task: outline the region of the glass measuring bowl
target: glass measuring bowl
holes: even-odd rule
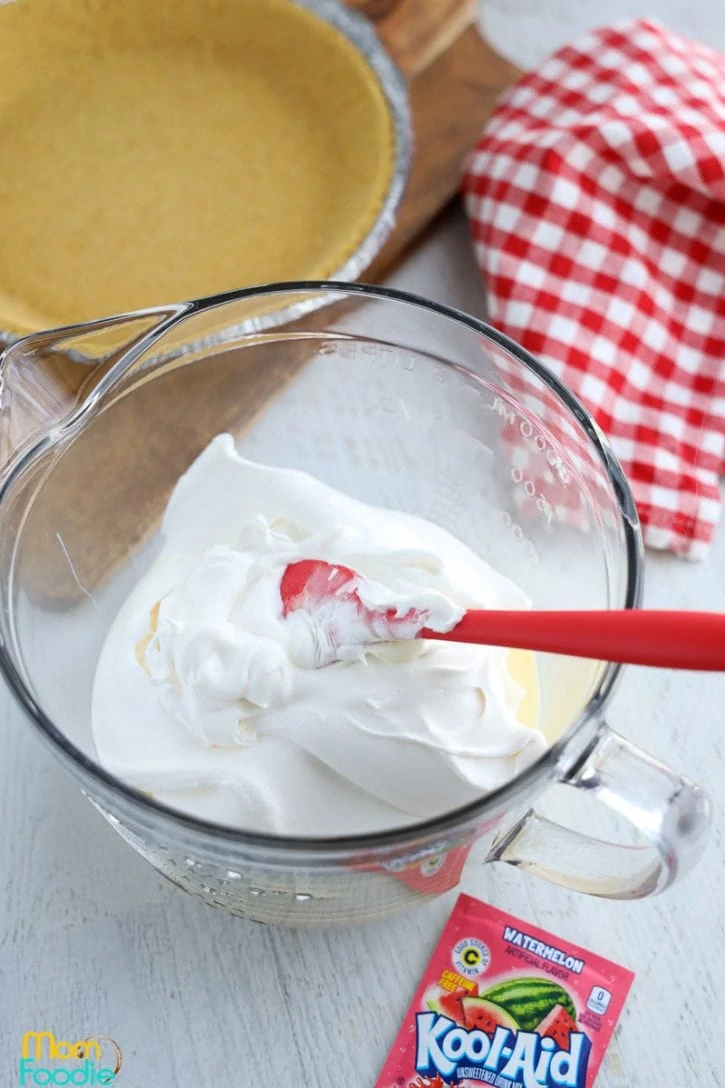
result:
[[[642,549],[635,509],[622,471],[589,414],[545,368],[495,330],[456,311],[393,291],[336,283],[275,285],[35,335],[8,348],[2,359],[3,398],[0,419],[0,583],[2,590],[0,667],[35,728],[95,805],[127,841],[172,881],[210,902],[259,921],[300,925],[346,923],[378,918],[455,886],[472,843],[480,859],[505,861],[582,892],[631,899],[660,891],[694,864],[705,845],[709,804],[698,787],[619,737],[603,721],[619,667],[542,655],[538,662],[542,725],[552,745],[533,767],[479,802],[402,830],[354,837],[286,838],[220,826],[171,809],[111,776],[96,761],[90,721],[90,695],[99,650],[116,611],[154,557],[160,516],[176,479],[218,432],[231,431],[242,454],[266,464],[303,469],[358,499],[422,515],[450,530],[523,589],[538,608],[637,607],[641,595]],[[604,842],[542,817],[531,807],[554,782],[565,782],[625,816],[641,839],[637,847]]]

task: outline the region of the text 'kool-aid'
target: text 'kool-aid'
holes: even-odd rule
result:
[[[635,975],[630,971],[466,895],[461,895],[435,950],[375,1088],[475,1088],[484,1083],[499,1088],[591,1088]]]

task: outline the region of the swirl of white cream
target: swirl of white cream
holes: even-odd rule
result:
[[[256,736],[252,721],[260,712],[283,704],[292,691],[291,666],[284,647],[271,639],[251,633],[233,621],[235,609],[248,584],[249,557],[237,551],[220,545],[204,553],[188,576],[159,602],[155,628],[143,654],[143,662],[165,710],[184,725],[190,733],[210,745],[250,744]]]

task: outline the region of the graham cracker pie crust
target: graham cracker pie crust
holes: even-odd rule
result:
[[[394,126],[388,102],[368,61],[337,29],[289,0],[179,0],[155,4],[144,0],[16,0],[0,7],[3,77],[0,83],[0,330],[21,333],[277,280],[328,278],[345,264],[374,225],[389,189],[394,167]]]

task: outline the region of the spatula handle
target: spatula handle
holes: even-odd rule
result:
[[[469,610],[454,629],[444,635],[424,628],[420,637],[502,646],[634,664],[693,670],[725,671],[725,613],[642,610],[568,611],[523,611]]]

